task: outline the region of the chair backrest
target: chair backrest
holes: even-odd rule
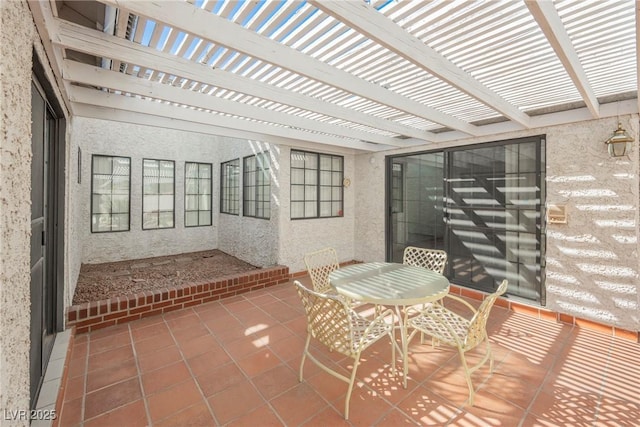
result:
[[[442,250],[420,248],[418,247],[409,246],[405,248],[403,256],[403,264],[408,265],[423,267],[427,269],[438,273],[443,274],[447,260],[447,253]]]
[[[351,327],[352,323],[351,318],[351,311],[344,301],[340,298],[336,296],[313,291],[304,286],[298,281],[293,282],[301,299],[307,318],[307,329],[309,334],[328,347],[347,356],[352,356],[353,350]]]
[[[486,297],[478,308],[476,313],[470,322],[469,329],[465,342],[465,349],[470,349],[481,343],[486,338],[486,324],[491,310],[497,298],[506,292],[508,285],[506,278],[501,283],[495,292]]]
[[[336,250],[331,247],[316,251],[305,254],[304,258],[304,262],[313,285],[315,291],[323,293],[331,289],[330,286],[328,277],[331,272],[339,268]]]

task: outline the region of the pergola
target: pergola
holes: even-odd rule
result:
[[[638,112],[637,17],[640,5],[632,0],[480,1],[402,1],[390,0],[328,1],[322,0],[300,1],[64,1],[29,1],[67,107],[74,116],[90,117],[271,142],[301,141],[370,152],[435,143],[460,141],[469,138]]]

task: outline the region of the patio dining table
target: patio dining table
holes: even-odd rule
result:
[[[329,274],[330,285],[340,294],[352,300],[386,306],[394,306],[395,308],[401,336],[402,348],[399,349],[403,359],[403,387],[407,387],[408,358],[407,341],[407,334],[403,322],[403,317],[401,311],[403,307],[419,304],[423,304],[440,300],[449,292],[449,281],[442,275],[422,267],[412,266],[397,263],[373,262],[352,265],[335,270]]]

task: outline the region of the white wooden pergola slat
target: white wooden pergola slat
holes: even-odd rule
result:
[[[123,0],[97,0],[118,9],[115,37],[59,20],[48,2],[28,1],[67,107],[88,114],[104,113],[119,120],[131,116],[139,122],[160,122],[165,110],[165,120],[186,129],[189,123],[207,133],[218,129],[226,135],[250,135],[244,130],[202,124],[203,114],[245,127],[250,122],[277,129],[289,126],[314,139],[306,144],[321,144],[321,136],[332,135],[331,150],[339,150],[354,141],[374,140],[380,143],[364,145],[357,149],[375,151],[404,144],[451,141],[533,127],[621,114],[621,110],[638,112],[638,3],[633,0],[461,1],[315,0],[308,2],[296,0],[254,2],[249,0],[146,2]],[[70,67],[65,50],[81,51],[104,61],[122,80],[112,89],[111,107],[91,106],[87,88],[81,88],[83,102],[71,101],[67,94],[78,92],[74,84],[102,87],[96,79],[63,80],[61,67]],[[156,94],[120,84],[151,82]],[[134,111],[146,102],[154,107],[153,115]],[[112,108],[133,102],[124,115]],[[127,34],[130,15],[137,23],[132,34]],[[264,140],[290,140],[264,133]],[[174,119],[170,109],[175,109],[183,119]],[[192,122],[182,115],[198,113]],[[105,103],[104,92],[100,91],[96,97]]]
[[[303,54],[255,34],[212,14],[205,13],[185,3],[156,3],[121,0],[100,0],[115,7],[119,4],[143,16],[154,16],[157,20],[184,31],[188,31],[205,39],[228,46],[234,46],[235,49],[248,55],[268,61],[275,56],[282,67],[306,76],[340,88],[420,117],[425,117],[444,125],[474,135],[476,131],[474,126],[426,106],[417,103],[388,91],[377,85],[355,78],[350,74],[339,71],[322,62],[313,60]]]
[[[100,86],[114,90],[175,103],[176,105],[201,108],[240,117],[244,115],[245,117],[263,122],[275,123],[284,126],[291,126],[308,129],[315,132],[339,136],[346,138],[371,142],[393,146],[407,146],[403,141],[395,138],[381,136],[366,132],[351,130],[336,126],[327,126],[321,122],[315,121],[278,112],[278,109],[269,110],[219,98],[206,96],[208,95],[178,89],[171,86],[109,71],[93,66],[81,64],[65,59],[63,78],[69,81],[94,86]],[[281,105],[280,110],[288,108]]]
[[[474,81],[470,76],[443,57],[438,53],[407,33],[400,27],[388,22],[388,19],[363,2],[348,2],[311,0],[310,2],[320,9],[351,26],[375,41],[418,67],[431,73],[465,93],[477,99],[484,104],[499,111],[506,116],[528,128],[529,117],[513,105],[503,100],[500,96]],[[378,30],[385,27],[384,35]]]
[[[58,21],[59,27],[55,44],[86,52],[94,52],[106,57],[117,58],[126,63],[136,62],[147,67],[161,67],[162,71],[166,76],[177,75],[212,86],[225,86],[234,90],[240,90],[268,99],[331,116],[339,117],[349,121],[360,122],[372,128],[380,128],[391,132],[423,139],[427,141],[431,139],[428,133],[391,122],[387,122],[362,114],[355,114],[350,110],[336,105],[320,102],[309,97],[297,94],[220,70],[212,70],[205,66],[201,65],[194,66],[190,61],[162,52],[92,30],[62,21]]]
[[[324,144],[357,149],[372,150],[376,145],[356,140],[348,140],[330,135],[318,134],[287,127],[280,127],[260,122],[252,121],[185,108],[177,108],[167,104],[156,102],[150,102],[136,97],[111,94],[73,85],[70,89],[70,98],[72,102],[92,105],[164,117],[171,116],[178,119],[203,124],[207,124],[234,129],[247,127],[261,134],[298,139]]]

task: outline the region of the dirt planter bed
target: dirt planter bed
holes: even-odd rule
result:
[[[285,266],[275,266],[226,276],[202,283],[184,285],[176,287],[142,292],[125,296],[113,297],[103,300],[84,303],[68,307],[66,328],[76,327],[76,333],[83,333],[139,319],[234,296],[286,282],[290,279],[289,268]]]

